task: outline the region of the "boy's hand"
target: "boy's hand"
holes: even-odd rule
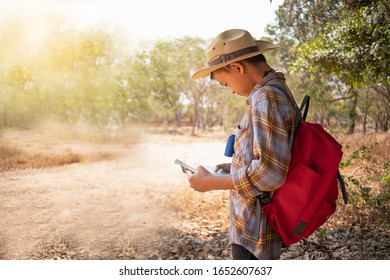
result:
[[[209,191],[213,189],[211,185],[211,183],[213,175],[204,168],[205,167],[199,166],[196,169],[196,173],[193,174],[189,171],[187,171],[187,175],[191,188],[199,192],[205,192]]]
[[[218,164],[215,169],[216,172],[220,170],[222,170],[227,173],[230,173],[231,163],[224,163],[222,164]]]

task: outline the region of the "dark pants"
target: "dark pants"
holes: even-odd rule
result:
[[[252,253],[243,247],[239,245],[236,244],[232,244],[232,250],[233,260],[258,260]]]

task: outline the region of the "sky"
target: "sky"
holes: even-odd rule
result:
[[[23,18],[30,21],[32,25],[47,24],[46,18],[53,17],[61,19],[82,28],[98,24],[103,24],[121,32],[128,40],[136,42],[143,41],[154,41],[158,39],[170,39],[183,36],[197,36],[207,39],[215,36],[225,30],[233,28],[247,29],[256,38],[267,35],[264,31],[266,25],[274,22],[276,10],[283,0],[260,0],[127,0],[4,0],[0,0],[0,23],[5,20],[16,17]],[[35,32],[37,37],[40,32]]]

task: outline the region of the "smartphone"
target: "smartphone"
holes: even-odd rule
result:
[[[190,171],[193,175],[196,171],[197,170],[193,167],[177,159],[176,159],[174,163],[180,165],[184,174],[185,173],[188,171]]]

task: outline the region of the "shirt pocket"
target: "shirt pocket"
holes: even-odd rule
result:
[[[251,151],[249,145],[250,145],[249,141],[250,135],[250,130],[246,128],[242,128],[238,127],[236,129],[236,136],[234,146],[235,155],[234,153],[233,163],[235,168],[239,168],[243,166],[244,165],[249,165],[251,161],[251,157],[250,155]]]

